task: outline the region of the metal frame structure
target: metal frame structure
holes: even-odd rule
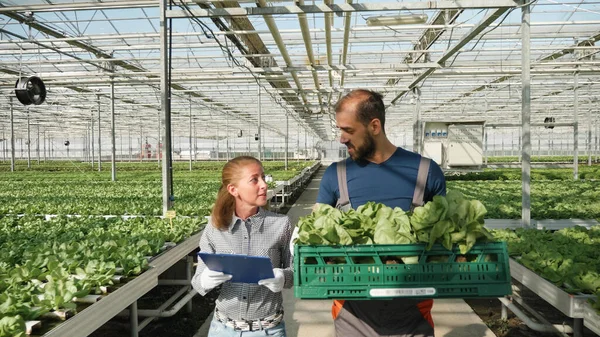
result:
[[[311,135],[322,140],[333,139],[331,106],[340,95],[354,88],[370,88],[384,93],[389,112],[389,131],[393,136],[397,128],[411,126],[411,89],[419,87],[422,119],[436,119],[440,116],[470,118],[484,114],[492,121],[520,122],[521,31],[521,22],[517,8],[523,4],[512,0],[494,1],[433,1],[312,3],[275,1],[239,2],[174,0],[166,11],[164,21],[174,17],[171,47],[173,128],[180,135],[187,135],[188,105],[192,101],[194,121],[204,126],[201,131],[204,137],[216,137],[214,124],[222,124],[225,115],[231,116],[232,130],[250,124],[258,126],[257,91],[262,91],[262,127],[280,136],[286,135],[282,117],[290,115],[294,128],[306,128]],[[0,48],[2,106],[6,112],[17,75],[42,75],[50,90],[47,104],[31,108],[36,122],[49,132],[83,132],[88,126],[90,113],[100,108],[104,114],[109,111],[111,83],[115,86],[115,105],[118,130],[138,127],[141,121],[148,125],[157,125],[153,115],[160,109],[160,1],[43,1],[18,1],[2,0],[0,10],[2,21]],[[538,0],[531,3],[530,51],[533,123],[545,116],[557,116],[561,122],[572,121],[574,74],[579,73],[579,110],[594,109],[598,67],[596,42],[600,37],[600,7],[596,1],[562,1]],[[399,13],[422,12],[430,17],[428,24],[378,27],[366,26],[365,19],[373,14]],[[487,111],[483,111],[482,98],[487,101]]]
[[[228,149],[241,141],[236,135],[241,129],[248,140],[247,151],[256,147],[259,158],[265,146],[289,148],[310,136],[312,146],[336,139],[333,105],[344,93],[356,88],[366,88],[382,92],[387,106],[386,134],[395,142],[406,135],[421,121],[475,119],[518,126],[523,162],[524,223],[528,225],[529,165],[533,141],[547,138],[530,133],[548,117],[573,126],[555,131],[565,137],[572,133],[574,154],[586,151],[589,157],[598,149],[598,101],[600,65],[596,43],[600,38],[600,2],[592,0],[455,0],[382,2],[377,0],[316,2],[271,0],[242,1],[202,0],[82,0],[75,2],[68,0],[0,0],[0,92],[0,127],[4,136],[14,127],[14,138],[28,139],[26,115],[30,117],[30,125],[44,134],[44,153],[47,138],[57,139],[78,136],[85,140],[87,153],[94,143],[94,127],[104,135],[110,134],[112,158],[118,141],[122,145],[126,134],[138,131],[164,145],[163,155],[170,157],[173,139],[190,137],[214,141]],[[25,107],[12,98],[17,78],[35,75],[43,79],[49,91],[45,104]],[[367,26],[368,17],[400,14],[427,15],[425,24]],[[170,196],[164,194],[165,210]],[[494,130],[487,130],[485,135],[493,137]],[[267,136],[273,140],[271,145],[265,145]]]
[[[150,268],[130,282],[121,287],[114,292],[59,325],[44,335],[48,337],[53,336],[87,336],[125,309],[129,307],[131,320],[132,336],[137,336],[138,330],[138,325],[137,300],[159,284],[159,276],[178,261],[184,258],[196,248],[200,238],[201,232],[196,234],[159,256],[150,263]],[[189,290],[190,296],[189,300],[195,294],[195,290]],[[142,327],[149,323],[148,319],[143,323]]]
[[[511,258],[509,259],[511,274],[513,278],[532,291],[564,314],[568,317],[573,318],[573,328],[574,337],[583,337],[583,331],[584,305],[594,295],[575,295],[567,293],[558,287],[523,266]],[[509,304],[505,301],[502,301],[503,304]]]

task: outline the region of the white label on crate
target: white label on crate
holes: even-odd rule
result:
[[[375,297],[381,297],[404,296],[430,296],[436,294],[436,289],[429,287],[427,288],[387,288],[371,289],[369,292],[370,296]]]

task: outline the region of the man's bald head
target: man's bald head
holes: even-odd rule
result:
[[[350,92],[339,100],[334,107],[336,113],[343,111],[346,112],[350,111],[356,114],[357,119],[366,127],[373,119],[380,119],[381,129],[385,132],[384,128],[385,120],[385,108],[382,95],[373,91],[362,89],[357,89]]]

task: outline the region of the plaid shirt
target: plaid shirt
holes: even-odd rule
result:
[[[292,256],[288,250],[293,228],[288,217],[259,208],[259,212],[244,221],[234,215],[230,227],[225,231],[221,231],[214,227],[211,222],[206,226],[201,237],[199,246],[201,251],[214,253],[237,254],[256,256],[266,256],[270,258],[274,268],[282,268],[285,276],[285,288],[291,288],[293,284],[293,273]],[[256,284],[225,282],[222,286],[220,294],[216,302],[216,308],[223,314],[232,319],[239,320],[258,320],[283,311],[283,300],[281,292],[273,293],[267,287]],[[198,259],[197,269],[192,281],[192,285],[201,296],[209,292],[200,285],[200,275],[206,267],[202,260]],[[249,234],[246,223],[250,223],[251,230]]]

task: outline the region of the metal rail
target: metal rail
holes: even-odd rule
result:
[[[553,284],[517,262],[510,257],[509,261],[511,276],[516,280],[567,316],[573,319],[573,327],[574,337],[579,337],[583,336],[583,330],[584,306],[588,300],[593,296],[589,295],[577,295],[569,294]]]

